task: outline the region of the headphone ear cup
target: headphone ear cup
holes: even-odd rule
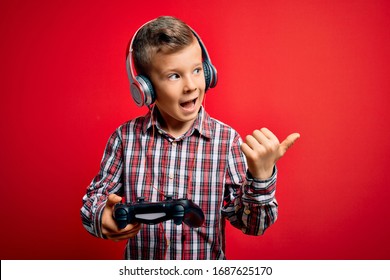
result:
[[[206,91],[210,88],[212,88],[216,86],[217,82],[217,74],[216,70],[213,65],[210,64],[209,61],[204,61],[203,64],[203,70],[204,72],[206,85],[205,90]]]
[[[205,91],[207,91],[209,89],[211,78],[210,68],[208,62],[204,61],[203,64],[203,68],[205,79]]]
[[[139,84],[141,88],[138,94],[137,95],[136,90],[134,95],[133,90],[132,91],[132,95],[134,100],[137,104],[141,104],[140,106],[144,105],[148,106],[155,102],[155,94],[151,81],[146,77],[142,75],[139,75],[135,77]]]
[[[144,105],[145,103],[145,98],[142,90],[138,84],[134,82],[133,81],[130,85],[130,92],[134,102],[136,103],[136,105],[140,107]]]

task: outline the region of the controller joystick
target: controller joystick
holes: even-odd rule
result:
[[[156,224],[164,221],[171,220],[177,225],[184,223],[191,227],[200,227],[204,222],[205,217],[202,209],[191,200],[185,199],[175,199],[171,196],[166,196],[165,201],[157,202],[145,202],[144,197],[138,197],[137,202],[124,204],[120,203],[116,204],[114,208],[113,217],[116,222],[119,229],[125,228],[127,224],[138,222],[148,224]]]

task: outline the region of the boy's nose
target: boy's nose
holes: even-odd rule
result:
[[[191,78],[187,78],[186,81],[184,88],[184,90],[187,94],[187,92],[192,92],[198,89],[197,88],[195,81]]]

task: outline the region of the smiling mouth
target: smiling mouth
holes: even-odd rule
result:
[[[181,103],[180,104],[181,107],[187,110],[190,110],[194,108],[197,100],[199,98],[195,98],[195,99],[185,102]]]

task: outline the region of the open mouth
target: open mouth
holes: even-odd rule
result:
[[[196,102],[198,98],[194,98],[196,99],[192,99],[192,100],[181,103],[180,104],[181,107],[186,110],[190,110],[194,109],[194,108],[196,104]]]

